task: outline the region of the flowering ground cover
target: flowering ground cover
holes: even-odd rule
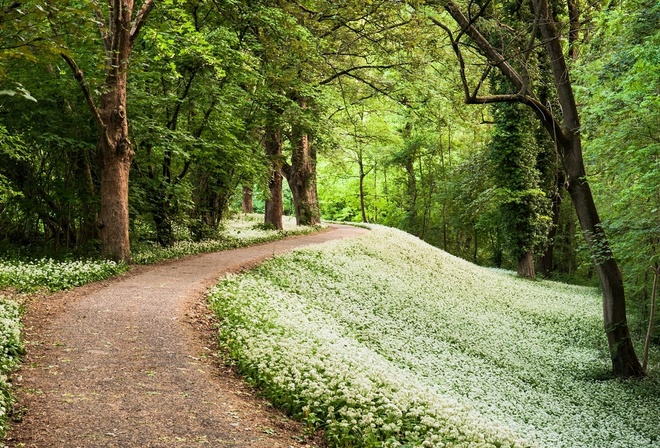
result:
[[[276,258],[253,271],[221,281],[208,298],[222,320],[221,340],[243,372],[277,404],[315,428],[323,428],[332,446],[398,447],[447,446],[639,447],[660,447],[660,364],[660,352],[653,350],[648,380],[622,381],[609,378],[610,363],[602,323],[600,295],[593,289],[545,281],[524,280],[504,272],[479,267],[440,251],[403,232],[375,226],[368,236],[311,247]]]
[[[68,289],[121,274],[127,270],[127,265],[107,260],[84,260],[60,261],[47,258],[27,261],[11,260],[0,260],[0,289],[7,288],[14,288],[21,292],[28,292],[43,288],[53,291]]]
[[[8,416],[8,410],[12,402],[12,397],[8,375],[18,362],[23,349],[20,337],[19,308],[16,303],[1,296],[0,297],[0,441],[3,438],[6,427]]]
[[[283,218],[284,230],[267,229],[258,224],[264,220],[262,215],[250,214],[252,215],[242,215],[235,219],[227,221],[224,229],[221,233],[219,238],[199,241],[178,241],[170,247],[162,247],[154,243],[138,245],[135,249],[133,255],[133,262],[137,264],[149,264],[168,259],[178,258],[199,253],[213,252],[249,246],[277,240],[290,236],[311,234],[319,230],[319,226],[296,226],[294,218],[288,217]]]

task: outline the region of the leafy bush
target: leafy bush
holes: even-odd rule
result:
[[[481,268],[449,255],[399,231],[373,226],[374,231],[362,238],[329,243],[278,257],[252,272],[224,280],[210,295],[211,304],[223,321],[220,337],[245,374],[263,389],[272,400],[313,427],[323,427],[332,446],[443,446],[654,447],[659,443],[660,392],[658,354],[654,351],[650,380],[625,382],[605,377],[610,368],[599,297],[594,289],[545,281],[531,282],[503,272]]]
[[[19,362],[19,358],[23,351],[23,347],[20,337],[19,308],[17,304],[0,296],[0,440],[4,437],[8,416],[8,412],[13,400],[8,376],[13,367]]]

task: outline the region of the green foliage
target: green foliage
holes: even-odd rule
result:
[[[602,11],[596,18],[597,32],[584,54],[579,69],[580,100],[584,105],[584,131],[586,138],[585,152],[590,170],[596,174],[590,180],[604,215],[604,227],[612,241],[613,251],[620,260],[627,289],[639,314],[639,332],[643,329],[648,311],[652,278],[649,267],[660,263],[660,198],[658,187],[660,183],[660,80],[660,32],[657,27],[660,7],[657,2],[642,0],[626,0]]]
[[[540,174],[537,168],[537,157],[540,151],[533,132],[538,125],[529,109],[524,105],[512,103],[501,103],[493,106],[494,126],[488,152],[496,188],[495,199],[498,206],[503,233],[504,245],[516,262],[524,257],[527,252],[538,253],[545,249],[549,229],[552,223],[550,204],[546,195],[540,188]],[[507,88],[500,85],[501,79],[493,77],[495,91]]]

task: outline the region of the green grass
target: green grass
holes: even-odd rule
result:
[[[367,236],[307,248],[272,260],[254,271],[222,281],[210,296],[210,302],[222,320],[221,339],[246,376],[262,388],[272,401],[315,428],[323,428],[332,446],[396,447],[441,446],[648,447],[660,447],[660,371],[658,350],[653,350],[649,379],[634,381],[607,380],[610,364],[602,322],[600,297],[594,289],[545,281],[527,281],[507,272],[481,268],[440,251],[404,233],[376,226]]]

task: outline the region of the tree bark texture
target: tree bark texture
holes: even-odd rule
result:
[[[527,251],[522,258],[519,259],[518,262],[517,272],[519,276],[532,279],[535,278],[535,274],[534,261],[533,253],[531,251]]]
[[[106,54],[106,74],[100,106],[97,106],[83,75],[73,58],[62,52],[62,56],[71,68],[82,90],[88,105],[97,123],[100,133],[100,139],[97,147],[101,162],[100,208],[98,224],[103,256],[120,261],[130,262],[130,252],[128,198],[130,166],[134,156],[133,146],[130,142],[126,109],[126,94],[128,65],[134,42],[154,5],[153,0],[146,0],[133,20],[134,0],[110,0],[108,4],[108,21],[102,20],[102,12],[97,4],[92,3],[91,7],[95,10]]]
[[[284,165],[284,173],[286,177],[293,196],[294,206],[297,225],[316,225],[320,223],[320,216],[317,189],[316,174],[316,151],[310,143],[309,135],[299,130],[294,130],[294,142],[291,161],[291,165]]]
[[[265,131],[265,150],[267,155],[271,161],[271,178],[269,182],[269,191],[270,197],[266,200],[265,207],[265,224],[279,230],[283,229],[282,217],[283,213],[282,182],[283,177],[282,168],[283,163],[282,148],[282,135],[280,130],[272,127]]]
[[[644,372],[634,350],[627,323],[625,294],[622,277],[599,218],[591,190],[586,177],[582,153],[579,116],[569,76],[569,72],[559,39],[559,35],[546,0],[532,0],[533,5],[539,16],[539,27],[552,68],[554,82],[563,114],[562,120],[563,142],[559,145],[562,157],[562,161],[569,185],[568,190],[575,208],[586,242],[590,249],[600,281],[603,297],[604,328],[607,335],[614,374],[621,377],[643,376]]]
[[[248,213],[253,213],[254,209],[253,202],[253,188],[250,186],[245,186],[245,184],[242,188],[242,212],[247,214]]]

